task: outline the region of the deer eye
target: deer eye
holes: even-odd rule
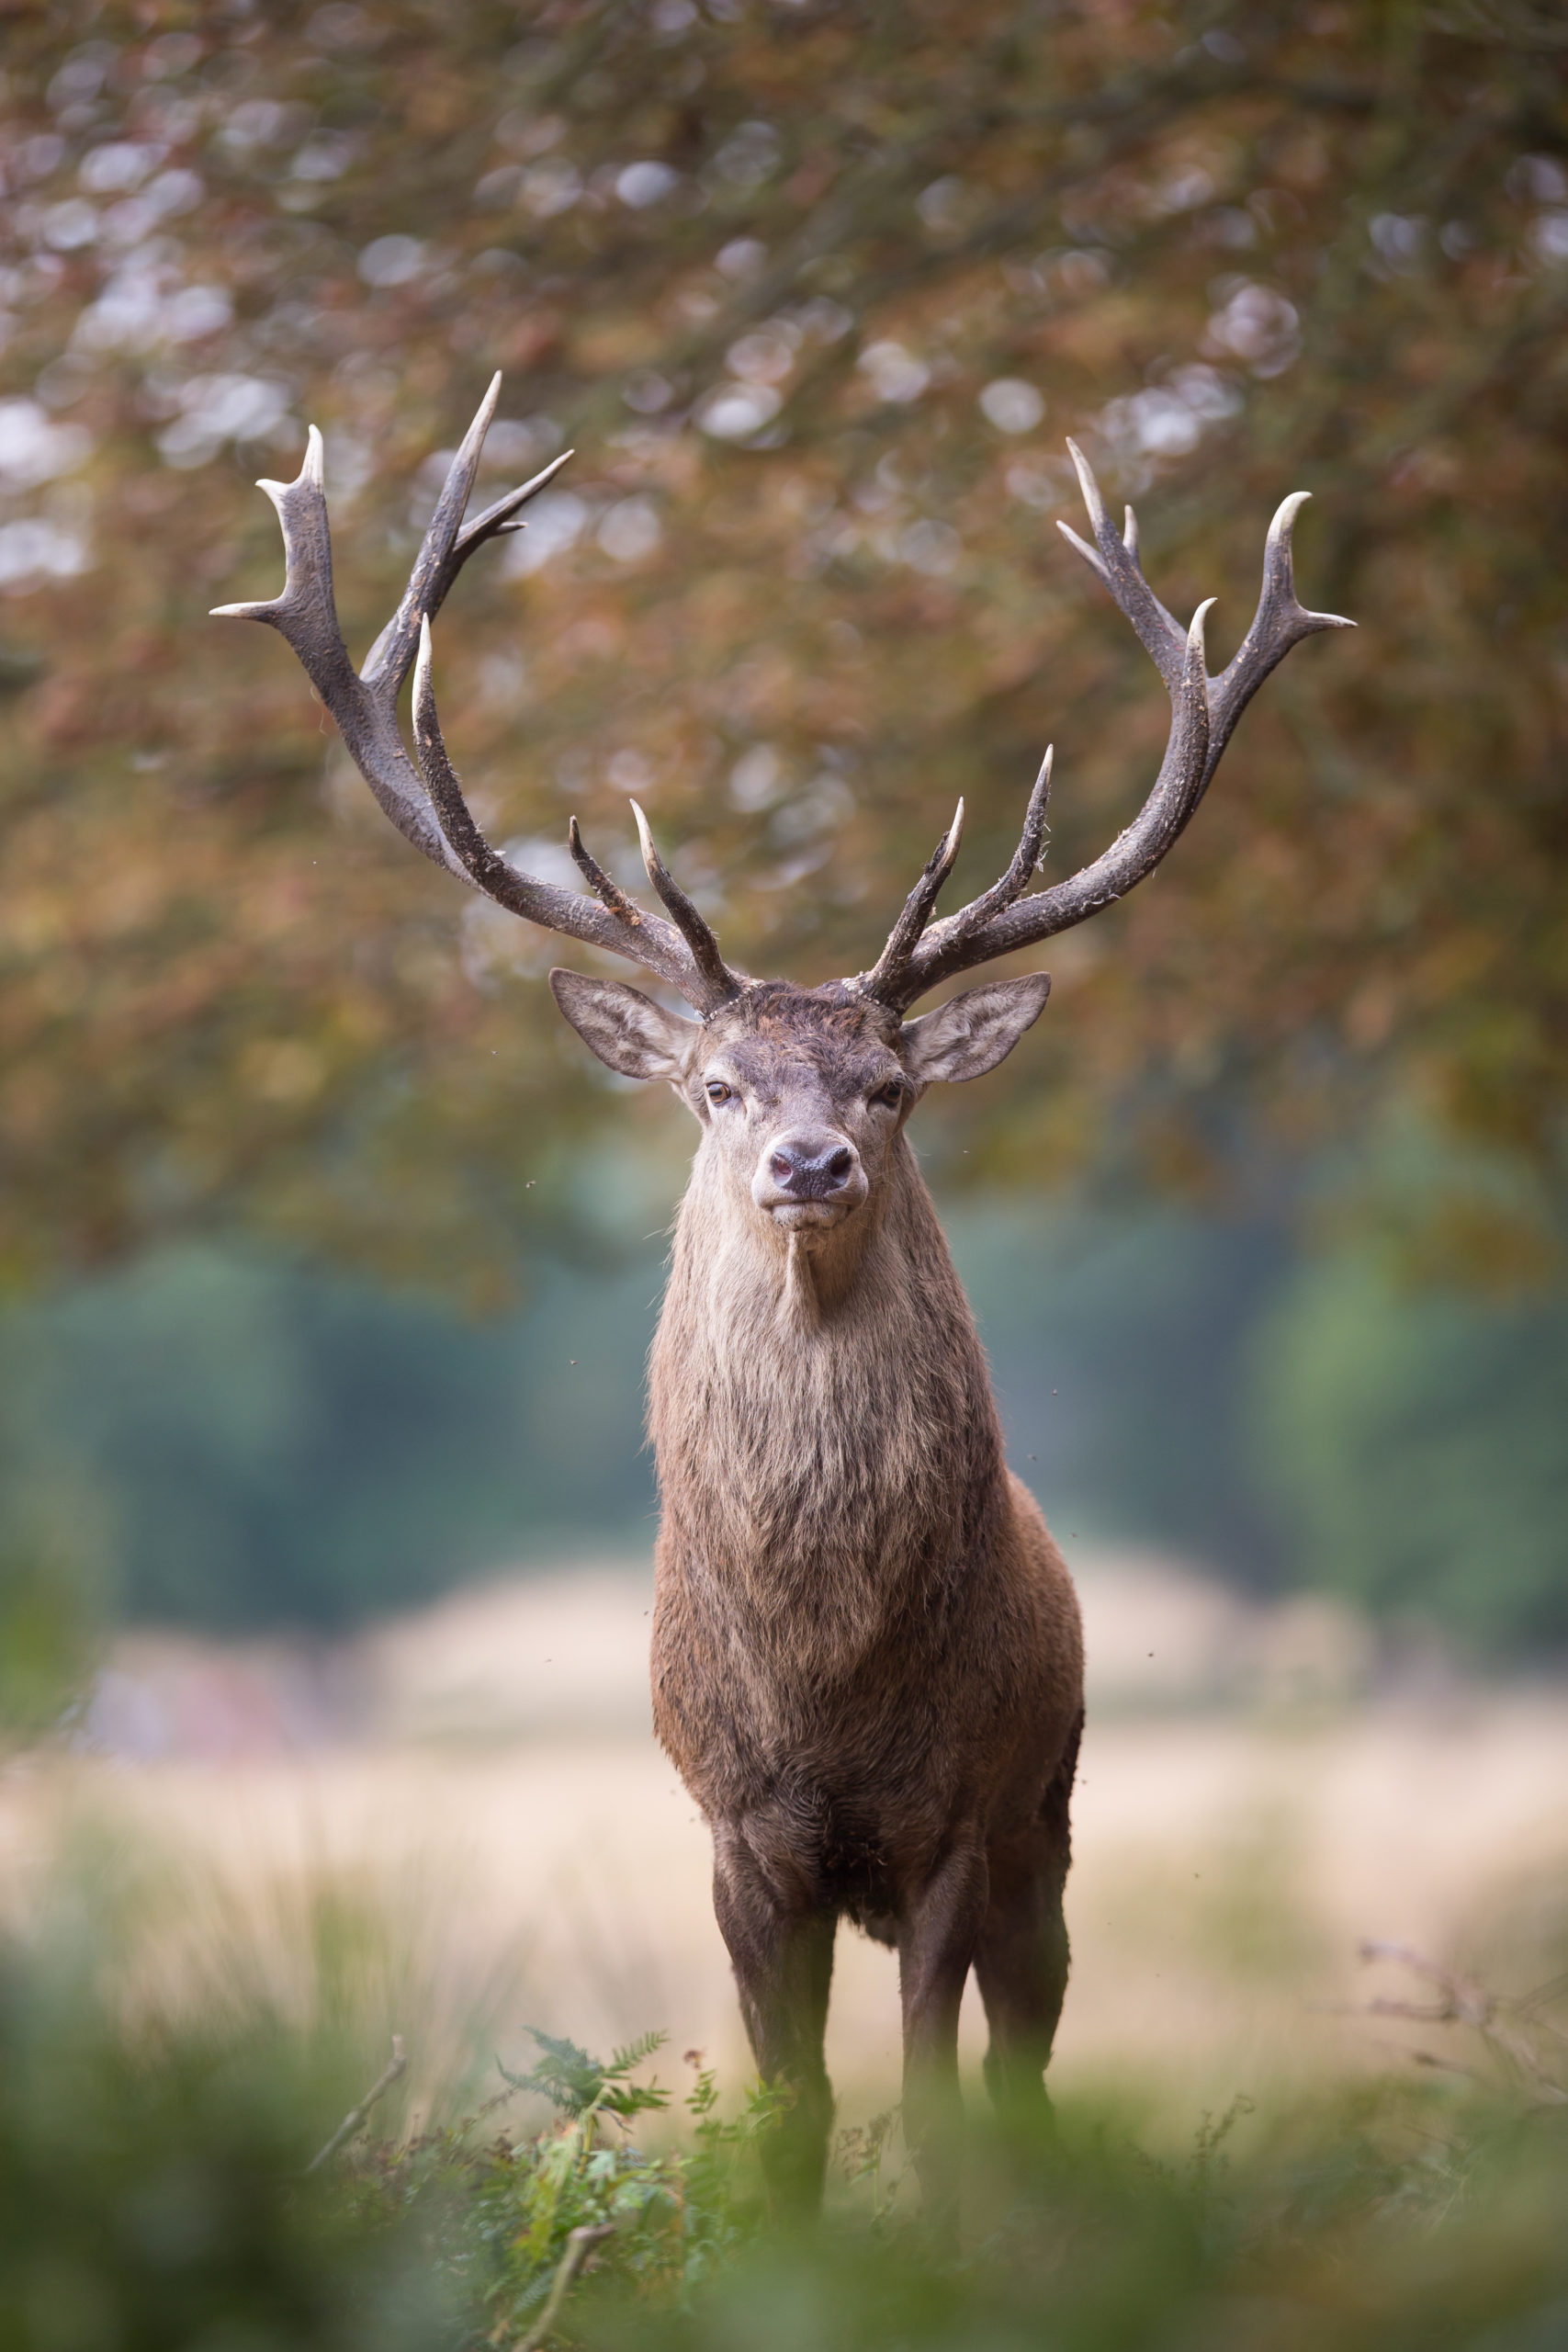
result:
[[[902,1102],[904,1090],[902,1080],[895,1078],[880,1087],[871,1096],[872,1103],[875,1106],[897,1109]]]
[[[705,1091],[708,1100],[716,1105],[731,1099],[734,1090],[728,1084],[722,1081],[713,1080],[706,1083]]]

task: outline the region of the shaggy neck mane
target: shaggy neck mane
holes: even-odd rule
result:
[[[1000,1440],[977,1335],[928,1193],[905,1140],[898,1140],[875,1196],[834,1232],[788,1236],[733,1198],[717,1156],[701,1151],[678,1220],[671,1274],[650,1364],[650,1421],[666,1513],[712,1565],[766,1585],[775,1596],[802,1584],[817,1592],[941,1569],[965,1549],[978,1521],[995,1509],[1001,1467]]]

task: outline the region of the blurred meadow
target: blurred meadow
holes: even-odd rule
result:
[[[343,2343],[691,2345],[1434,2346],[1539,2352],[1568,2336],[1561,2220],[1568,2078],[1568,32],[1538,0],[914,0],[25,1],[0,11],[0,688],[6,718],[0,1113],[0,2343],[49,2352]],[[542,976],[563,950],[426,868],[380,819],[285,648],[207,610],[276,588],[282,552],[255,475],[288,477],[322,428],[340,610],[356,660],[394,605],[450,455],[494,369],[505,371],[482,497],[576,449],[518,536],[479,553],[434,632],[447,739],[485,829],[534,874],[570,883],[567,820],[633,888],[632,794],[739,964],[814,981],[865,964],[963,792],[970,814],[953,904],[1003,867],[1044,744],[1057,745],[1048,879],[1091,857],[1141,804],[1164,744],[1165,702],[1145,654],[1054,526],[1079,520],[1066,435],[1139,514],[1150,578],[1181,617],[1212,593],[1216,669],[1243,632],[1269,515],[1297,488],[1302,594],[1359,627],[1300,649],[1248,712],[1202,813],[1151,885],[1051,946],[1048,1012],[1003,1069],[920,1110],[914,1135],[991,1352],[1014,1465],[1037,1489],[1083,1587],[1091,1672],[1053,2147],[1009,2147],[976,2120],[965,2263],[926,2266],[897,2145],[894,1962],[845,1932],[829,2037],[844,2137],[825,2233],[789,2245],[758,2218],[755,2100],[707,1888],[707,1838],[649,1734],[644,1671],[653,1481],[641,1444],[641,1374],[690,1137],[668,1096],[608,1079],[556,1017]],[[302,2178],[398,2034],[408,2060],[346,2149]],[[582,2047],[528,2090],[538,2030]],[[569,2232],[615,2223],[572,2284]]]

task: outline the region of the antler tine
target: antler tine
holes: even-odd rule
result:
[[[1324,630],[1354,628],[1356,623],[1340,616],[1311,612],[1300,604],[1294,589],[1292,532],[1298,514],[1312,493],[1297,491],[1283,500],[1271,523],[1266,541],[1262,585],[1254,618],[1235,657],[1211,687],[1212,728],[1209,770],[1211,775],[1242,711],[1266,678],[1298,641]]]
[[[573,855],[594,882],[603,904],[525,874],[491,846],[475,822],[445,745],[434,693],[429,618],[422,616],[414,673],[413,721],[422,768],[445,835],[458,864],[476,888],[508,910],[542,926],[633,960],[671,984],[705,1011],[713,1009],[713,989],[678,933],[660,919],[647,917],[605,876],[581,846],[574,817],[570,829]]]
[[[417,651],[422,617],[434,617],[457,569],[448,566],[482,455],[483,445],[499,400],[502,375],[496,371],[451,464],[397,608],[377,638],[362,668],[363,681],[386,701],[394,703]]]
[[[1049,797],[1054,761],[1054,746],[1048,746],[1032,791],[1018,847],[1004,875],[986,891],[953,914],[931,926],[923,940],[928,953],[945,953],[951,946],[977,933],[997,915],[1021,897],[1040,865],[1046,831]]]
[[[592,855],[582,840],[577,817],[573,814],[569,820],[569,849],[574,861],[583,874],[595,896],[607,907],[634,927],[645,924],[647,919],[639,908]]]
[[[693,901],[670,874],[657,850],[646,816],[636,799],[629,801],[636,820],[644,864],[651,884],[685,940],[709,993],[708,1011],[741,993],[742,982],[726,965],[714,933]]]
[[[452,543],[444,567],[431,579],[431,601],[425,611],[434,619],[468,557],[491,538],[521,532],[527,526],[516,518],[519,509],[551,483],[576,453],[568,447],[525,482],[509,492],[463,527]],[[400,604],[398,614],[382,629],[369,650],[361,675],[384,693],[391,673],[388,665],[388,650],[403,608]],[[407,665],[398,674],[399,688]]]
[[[525,482],[511,491],[464,526],[454,544],[454,578],[457,567],[490,537],[523,532],[526,525],[515,518],[519,508],[536,495],[553,481],[575,455],[575,450],[569,447]]]
[[[285,545],[286,582],[278,598],[214,607],[215,616],[247,617],[276,628],[293,650],[320,696],[335,719],[347,748],[383,810],[409,841],[435,863],[462,872],[450,852],[419,777],[397,733],[394,714],[356,677],[342,638],[335,609],[321,435],[312,424],[300,473],[291,484],[262,480],[258,484],[278,513]]]
[[[513,882],[522,878],[486,840],[473,819],[445,744],[434,692],[431,635],[428,617],[421,617],[415,669],[412,718],[422,774],[448,845],[466,874],[479,890],[504,904],[513,897]]]
[[[514,520],[518,509],[549,484],[574,453],[569,449],[463,528],[463,519],[498,401],[502,377],[496,372],[452,462],[397,610],[375,640],[361,671],[362,680],[380,696],[394,705],[415,655],[422,616],[434,619],[468,557],[490,538],[524,526]]]
[[[1064,521],[1058,520],[1057,528],[1098,574],[1133,626],[1159,671],[1168,691],[1175,691],[1182,673],[1186,633],[1145,582],[1139,561],[1137,526],[1131,507],[1125,511],[1129,537],[1119,537],[1109,516],[1096,477],[1081,449],[1070,437],[1067,442],[1096,542],[1092,548]]]
[[[961,842],[965,811],[964,799],[960,797],[950,827],[939,842],[894,925],[875,967],[858,982],[862,993],[895,1007],[908,1000],[903,994],[914,951],[922,935],[937,897],[952,871]]]

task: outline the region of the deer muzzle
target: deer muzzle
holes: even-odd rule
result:
[[[755,1204],[786,1229],[835,1225],[864,1200],[869,1188],[858,1150],[841,1136],[784,1136],[773,1138],[762,1151],[751,1185]]]

